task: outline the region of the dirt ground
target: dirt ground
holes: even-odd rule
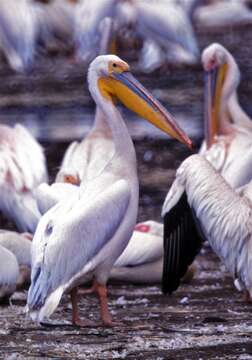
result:
[[[95,328],[78,328],[70,325],[71,311],[68,295],[64,297],[61,305],[53,317],[55,327],[38,326],[25,317],[24,311],[26,292],[16,293],[12,301],[12,306],[1,308],[0,317],[0,357],[4,359],[150,359],[238,359],[243,360],[252,358],[252,324],[251,313],[252,305],[248,305],[242,302],[240,294],[235,290],[230,278],[211,251],[206,246],[198,260],[198,270],[194,280],[190,285],[183,285],[174,295],[165,297],[161,295],[159,286],[109,285],[110,303],[110,309],[115,319],[122,324],[113,328],[104,328],[99,326]],[[99,322],[97,299],[91,296],[87,296],[80,299],[80,308],[82,316]]]

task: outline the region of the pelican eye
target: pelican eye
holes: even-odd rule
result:
[[[115,68],[118,66],[116,65],[118,64],[114,63],[111,65]]]
[[[46,235],[49,236],[52,234],[53,228],[53,223],[51,222],[49,222],[46,227],[45,232]]]

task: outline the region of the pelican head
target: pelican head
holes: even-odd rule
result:
[[[130,68],[128,64],[115,55],[103,55],[98,57],[90,64],[88,75],[89,88],[94,98],[98,96],[95,90],[98,85],[99,91],[104,100],[112,102],[113,101],[118,100],[125,106],[143,118],[147,120],[166,133],[192,148],[192,142],[187,136],[179,127],[172,116],[133,76],[130,72]]]
[[[239,70],[231,54],[221,45],[217,43],[214,43],[207,47],[202,54],[202,63],[205,73],[205,135],[208,149],[212,145],[215,136],[219,131],[219,120],[221,107],[221,103],[228,98],[239,83]],[[224,84],[227,79],[227,72],[231,61],[236,71],[232,74],[234,78],[229,87],[229,91],[225,95],[225,100],[223,90]]]

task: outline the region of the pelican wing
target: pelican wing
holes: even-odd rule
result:
[[[41,146],[25,128],[22,125],[18,124],[14,128],[17,139],[16,144],[16,154],[19,165],[21,167],[25,181],[27,189],[31,189],[43,182],[47,182],[48,178],[46,165],[46,161],[43,150]]]
[[[110,187],[97,195],[95,198],[89,196],[81,198],[79,201],[74,200],[72,204],[60,202],[43,216],[39,224],[33,241],[32,252],[32,282],[28,296],[28,305],[30,309],[34,309],[39,308],[44,305],[46,298],[56,290],[66,286],[76,276],[87,269],[87,265],[94,265],[94,258],[108,242],[112,239],[120,225],[126,213],[130,199],[130,188],[128,184],[125,180],[119,180]]]
[[[11,231],[5,231],[1,233],[0,234],[0,246],[1,246],[7,249],[15,255],[19,265],[25,265],[30,267],[31,265],[31,241],[26,238],[21,234]]]
[[[114,265],[116,267],[120,267],[135,266],[155,261],[159,259],[163,256],[163,251],[162,236],[154,235],[150,233],[146,233],[138,231],[134,231],[132,236],[125,250],[117,260]]]
[[[1,245],[0,246],[0,286],[5,285],[6,287],[10,285],[13,285],[13,292],[15,291],[16,285],[17,280],[19,272],[19,268],[17,260],[14,254],[10,251]],[[0,295],[1,297],[1,292]]]
[[[92,60],[97,54],[97,50],[99,47],[100,38],[103,30],[102,23],[103,19],[107,17],[113,17],[115,12],[116,4],[116,0],[99,0],[95,1],[88,1],[80,2],[77,6],[75,24],[75,39],[79,55],[84,61]]]
[[[71,168],[73,165],[73,160],[80,144],[78,141],[73,141],[68,147],[65,153],[62,161],[61,168]]]
[[[235,189],[245,185],[249,183],[252,179],[252,151],[251,149],[247,151],[244,148],[244,152],[242,156],[239,156],[239,154],[233,154],[237,156],[235,157],[233,161],[232,157],[230,160],[224,168],[222,173],[221,173],[227,182]]]
[[[204,237],[199,224],[193,210],[188,204],[186,192],[183,193],[179,200],[164,216],[164,260],[163,264],[162,287],[163,293],[171,293],[177,289],[180,283],[181,278],[184,276],[189,266],[193,261],[195,257],[199,252],[204,241]]]
[[[67,183],[55,183],[51,185],[49,185],[46,183],[41,183],[33,192],[34,196],[37,202],[38,208],[40,212],[42,215],[45,213],[56,204],[61,200],[62,200],[67,197],[77,196],[78,194],[78,187],[74,185]]]
[[[170,6],[169,2],[159,2],[157,5],[156,2],[139,2],[135,5],[138,12],[137,25],[137,30],[142,36],[147,37],[157,42],[161,47],[167,48],[169,42],[177,44],[183,47],[187,51],[197,56],[198,54],[198,47],[191,23],[183,9],[178,6]]]
[[[31,192],[14,192],[12,188],[8,186],[4,185],[0,186],[1,194],[0,208],[7,217],[14,221],[19,231],[24,231],[34,233],[37,225],[41,216],[39,212],[35,198]]]
[[[182,163],[177,172],[176,178],[167,196],[164,206],[163,213],[169,222],[168,231],[165,223],[165,241],[168,241],[169,249],[168,246],[165,254],[168,258],[165,262],[163,286],[165,292],[170,292],[174,290],[179,283],[180,272],[184,271],[184,266],[192,260],[193,252],[196,254],[200,245],[200,240],[195,237],[197,229],[198,235],[202,238],[206,238],[215,252],[223,261],[226,267],[234,277],[238,278],[247,288],[251,288],[252,283],[251,270],[251,261],[249,256],[251,245],[252,212],[249,197],[251,191],[249,187],[240,189],[239,193],[232,189],[219,173],[215,170],[211,164],[200,155],[192,155]],[[193,219],[197,217],[197,221],[201,225],[191,230],[193,237],[186,226],[187,236],[186,241],[181,240],[181,233],[184,237],[185,229],[180,229],[170,240],[170,231],[173,227],[173,222],[177,223],[186,206],[189,210],[195,212]],[[178,201],[185,190],[187,196],[185,197]],[[179,209],[173,208],[175,203],[178,203]],[[172,277],[168,278],[168,272]]]

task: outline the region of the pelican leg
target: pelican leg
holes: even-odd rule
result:
[[[81,327],[95,327],[95,323],[89,320],[84,320],[80,319],[78,309],[78,287],[73,288],[70,293],[72,306],[72,324]]]
[[[251,303],[251,299],[250,294],[248,290],[244,290],[243,294],[242,299],[245,303]]]
[[[94,293],[98,296],[100,304],[100,312],[103,325],[111,327],[111,326],[118,325],[112,321],[112,318],[108,308],[108,303],[107,288],[106,286],[101,284],[95,279],[93,281],[92,287],[88,289],[82,289],[80,293],[81,295]]]
[[[114,324],[112,320],[112,318],[108,308],[108,304],[107,287],[103,285],[100,284],[94,280],[96,287],[96,291],[99,298],[100,304],[100,310],[102,321],[105,326],[113,326]]]

